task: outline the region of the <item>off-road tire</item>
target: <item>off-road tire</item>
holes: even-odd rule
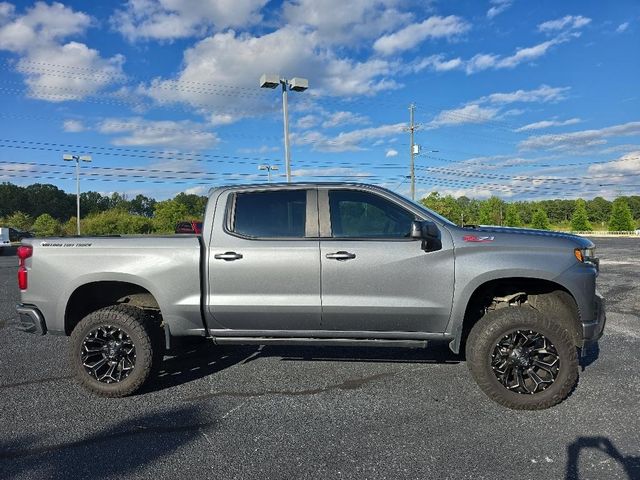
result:
[[[145,383],[160,367],[164,353],[164,346],[162,340],[162,329],[152,318],[139,308],[123,304],[118,304],[100,309],[89,314],[79,322],[71,334],[69,358],[72,371],[80,385],[91,392],[104,397],[124,397],[132,394],[139,390]],[[101,326],[112,326],[118,328],[127,334],[135,347],[135,366],[127,377],[117,383],[102,383],[88,373],[83,365],[81,354],[85,337],[92,331]]]
[[[472,375],[483,392],[494,401],[509,408],[519,410],[542,410],[553,406],[561,402],[569,396],[577,384],[579,368],[576,348],[571,336],[564,326],[553,321],[537,310],[525,305],[520,307],[507,307],[489,312],[476,323],[471,330],[466,345],[467,365]],[[498,342],[505,336],[518,330],[530,330],[541,334],[553,344],[560,360],[560,366],[555,381],[544,390],[533,394],[516,393],[507,389],[498,379],[491,366],[492,353]]]

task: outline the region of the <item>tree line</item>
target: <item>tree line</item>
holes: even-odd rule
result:
[[[494,196],[484,200],[473,199],[463,196],[457,198],[433,192],[421,200],[424,205],[460,225],[497,225],[579,231],[603,230],[618,231],[634,230],[640,226],[640,196],[621,196],[612,201],[599,197],[593,199],[524,201],[509,202]],[[141,194],[131,198],[119,193],[106,194],[91,191],[81,193],[81,232],[87,235],[172,233],[177,222],[185,220],[202,219],[208,197],[182,193],[169,200],[159,201]],[[49,184],[35,184],[24,187],[8,183],[0,183],[0,226],[9,226],[34,233],[39,236],[72,235],[76,234],[76,196]]]
[[[465,196],[455,198],[450,195],[442,196],[437,192],[433,192],[421,200],[422,204],[460,225],[498,225],[516,227],[529,227],[539,229],[547,229],[581,231],[606,230],[613,231],[628,231],[637,229],[640,225],[640,196],[621,196],[612,201],[607,200],[602,197],[596,197],[590,200],[579,199],[571,200],[563,199],[532,201],[520,201],[508,202],[495,196],[485,200],[471,199]]]
[[[182,193],[169,200],[159,201],[141,194],[131,198],[119,193],[105,195],[98,192],[82,192],[80,196],[81,216],[81,233],[88,235],[173,233],[177,222],[188,220],[202,219],[208,197]],[[34,233],[38,236],[55,236],[62,235],[71,236],[76,234],[76,195],[67,193],[52,184],[35,184],[24,187],[8,183],[0,183],[0,226],[7,226]]]

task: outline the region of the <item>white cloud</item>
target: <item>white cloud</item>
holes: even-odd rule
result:
[[[535,89],[527,90],[520,89],[510,92],[499,92],[487,95],[471,101],[458,108],[443,110],[431,121],[427,124],[427,128],[436,128],[444,126],[484,123],[499,117],[518,115],[524,112],[519,109],[503,110],[504,106],[515,103],[545,103],[563,100],[570,87],[552,87],[544,84]]]
[[[315,131],[308,131],[301,134],[295,133],[291,135],[291,142],[297,145],[310,145],[314,150],[323,151],[339,152],[365,150],[365,148],[361,146],[362,142],[367,141],[374,143],[378,140],[383,138],[395,136],[402,133],[406,127],[405,123],[396,123],[360,129],[347,132],[342,132],[335,136],[331,137]]]
[[[188,195],[192,195],[190,194],[196,195],[203,196],[207,195],[211,187],[202,185],[203,186],[197,186],[188,188],[184,190],[184,193]]]
[[[21,56],[15,67],[18,72],[23,73],[30,97],[56,102],[68,100],[80,100],[123,78],[122,69],[124,57],[117,55],[108,59],[102,58],[97,50],[89,48],[85,44],[74,41],[63,43],[66,37],[83,34],[93,21],[89,16],[58,3],[49,4],[38,2],[22,15],[16,15],[15,8],[4,6],[0,14],[0,50],[6,50]]]
[[[545,55],[552,46],[568,41],[570,37],[563,36],[559,36],[555,38],[530,47],[522,48],[517,49],[513,55],[500,59],[496,64],[496,68],[513,68],[521,63],[531,61]]]
[[[112,26],[129,40],[134,41],[141,39],[172,40],[182,38],[204,35],[214,27],[218,30],[223,30],[229,27],[243,27],[259,23],[263,19],[260,10],[269,0],[129,0],[124,9],[117,10],[111,19]]]
[[[368,39],[375,38],[382,34],[393,30],[410,22],[413,18],[413,13],[400,11],[397,7],[400,3],[396,0],[350,0],[346,2],[342,0],[289,0],[283,4],[283,14],[288,24],[296,26],[303,26],[313,31],[320,44],[340,44],[345,45]]]
[[[592,165],[588,169],[589,173],[630,173],[637,174],[640,170],[640,150],[637,150],[624,155],[618,159],[610,162]]]
[[[101,133],[114,136],[112,143],[119,146],[154,146],[198,150],[212,147],[218,143],[218,136],[213,132],[205,130],[205,126],[189,121],[152,121],[137,117],[123,119],[114,118],[103,120],[96,129]]]
[[[495,68],[497,64],[499,57],[498,55],[490,54],[477,54],[465,63],[465,69],[467,74],[471,74],[491,68]]]
[[[228,113],[224,113],[216,114],[215,113],[210,116],[209,120],[212,126],[226,125],[236,122],[236,117]]]
[[[457,37],[467,32],[472,27],[469,23],[460,17],[453,15],[445,17],[437,16],[432,16],[420,23],[413,23],[394,33],[382,36],[376,40],[373,46],[374,50],[383,55],[391,55],[402,51],[411,49],[429,38],[445,38],[449,39]]]
[[[509,56],[503,57],[493,54],[478,54],[471,58],[465,65],[466,74],[470,74],[489,69],[496,69],[513,68],[525,62],[530,62],[544,56],[549,50],[553,46],[564,43],[575,37],[579,33],[574,33],[570,35],[561,34],[554,38],[530,47],[518,48],[515,53]]]
[[[80,121],[79,120],[69,119],[70,120],[65,120],[63,123],[63,129],[65,132],[74,133],[85,131],[87,129],[85,125]]]
[[[435,128],[443,126],[449,126],[467,124],[483,123],[496,117],[499,111],[497,108],[483,107],[477,104],[468,104],[460,108],[441,111],[432,121],[428,123],[428,127]]]
[[[89,48],[85,44],[72,41],[63,45],[52,45],[31,51],[17,63],[16,70],[25,76],[25,82],[29,88],[29,96],[43,100],[58,102],[70,100],[81,100],[124,78],[122,71],[124,57],[117,55],[109,59],[102,58],[97,50]],[[47,64],[55,64],[57,69],[49,70]]]
[[[630,22],[625,22],[621,24],[615,29],[616,33],[621,33],[625,32],[628,28],[630,24]]]
[[[591,22],[590,18],[579,15],[575,16],[571,15],[567,15],[567,16],[554,20],[544,22],[538,25],[538,30],[545,33],[552,33],[563,30],[573,30],[581,28],[587,25]]]
[[[491,0],[490,2],[492,6],[489,9],[486,14],[487,18],[492,19],[496,16],[508,9],[513,4],[512,0]]]
[[[520,102],[539,102],[543,103],[560,101],[566,98],[565,95],[571,87],[551,87],[544,84],[536,89],[528,90],[524,90],[520,89],[512,92],[502,93],[495,93],[481,98],[476,102],[487,102],[495,104],[504,104]]]
[[[624,136],[636,136],[640,135],[640,122],[628,122],[628,123],[616,125],[599,129],[586,130],[562,134],[550,134],[530,137],[519,144],[519,148],[523,150],[532,150],[545,148],[555,150],[563,150],[582,149],[608,143],[606,138]]]
[[[512,55],[506,56],[482,53],[476,55],[467,61],[462,61],[467,74],[471,74],[490,69],[500,69],[513,68],[523,63],[531,62],[547,54],[550,49],[555,46],[569,41],[580,36],[580,32],[576,31],[589,23],[590,19],[580,16],[574,17],[568,16],[561,19],[544,23],[539,25],[539,30],[549,34],[554,33],[554,37],[548,40],[529,47],[524,47],[518,48]]]
[[[297,120],[296,124],[297,128],[302,129],[307,129],[312,128],[318,125],[320,121],[317,115],[309,114],[301,117]]]
[[[38,2],[22,16],[16,16],[14,6],[3,3],[4,7],[0,19],[3,23],[0,27],[0,49],[6,50],[17,53],[24,53],[39,47],[46,47],[67,37],[83,33],[89,26],[92,18],[81,12],[76,12],[60,3],[47,4],[42,2]]]
[[[258,89],[258,80],[261,74],[266,72],[279,74],[285,77],[300,76],[310,79],[310,91],[299,95],[304,96],[327,94],[340,96],[373,95],[379,91],[397,88],[398,84],[391,77],[396,69],[396,65],[385,60],[375,59],[360,61],[340,57],[328,49],[320,47],[314,34],[304,29],[288,26],[261,36],[253,36],[249,34],[237,34],[232,30],[210,36],[185,51],[182,70],[174,81],[158,78],[147,85],[140,86],[139,92],[151,97],[159,103],[181,102],[200,108],[207,106],[207,112],[216,114],[227,113],[236,119],[273,112],[276,107],[276,94]],[[296,103],[298,95],[292,92],[289,103]],[[208,88],[213,78],[216,85]]]
[[[553,120],[548,120],[540,121],[528,124],[514,130],[516,132],[528,131],[532,130],[545,129],[551,127],[563,126],[576,124],[582,121],[578,118],[572,118],[563,121]]]
[[[334,128],[341,125],[354,124],[365,124],[370,121],[364,116],[348,111],[338,111],[327,115],[327,119],[322,123],[322,128]]]
[[[386,151],[385,157],[394,157],[398,155],[398,151],[394,149],[390,149]]]
[[[237,151],[242,154],[263,154],[281,151],[281,147],[273,146],[262,145],[262,146],[254,148],[239,148]]]
[[[429,68],[435,71],[448,71],[462,68],[464,66],[462,60],[458,57],[446,60],[444,54],[434,54],[416,61],[410,66],[410,70],[417,73],[427,68]]]
[[[329,177],[367,177],[371,175],[370,173],[345,167],[335,167],[331,168],[301,169],[296,169],[292,170],[292,177],[314,177],[318,178]]]

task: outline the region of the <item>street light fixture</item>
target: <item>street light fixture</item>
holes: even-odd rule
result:
[[[267,170],[268,172],[268,182],[271,182],[271,172],[274,171],[278,171],[279,169],[280,168],[276,165],[272,165],[265,164],[257,166],[259,167],[257,168],[262,171]]]
[[[90,163],[92,160],[91,156],[87,155],[81,155],[83,156],[68,154],[63,154],[63,161],[76,161],[76,173],[77,201],[77,235],[80,236],[80,161]]]
[[[283,117],[284,129],[284,140],[285,158],[287,182],[291,182],[290,148],[289,143],[288,110],[288,103],[287,90],[289,89],[294,91],[301,92],[308,89],[309,84],[307,79],[296,77],[290,79],[282,78],[278,75],[268,74],[263,74],[260,78],[260,87],[274,89],[280,85],[282,89]]]

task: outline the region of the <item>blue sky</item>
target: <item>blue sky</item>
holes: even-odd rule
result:
[[[292,164],[295,180],[346,180],[376,183],[407,194],[409,166],[408,104],[415,103],[418,195],[433,191],[482,198],[492,194],[508,199],[610,196],[640,193],[640,2],[490,0],[486,1],[319,0],[131,0],[127,2],[0,2],[0,180],[19,184],[52,183],[74,192],[73,167],[62,161],[62,153],[92,154],[93,163],[83,166],[83,190],[144,194],[162,199],[182,191],[204,193],[213,185],[265,181],[260,164],[278,165],[284,174],[280,92],[257,87],[262,72],[309,78],[310,90],[290,93]]]

